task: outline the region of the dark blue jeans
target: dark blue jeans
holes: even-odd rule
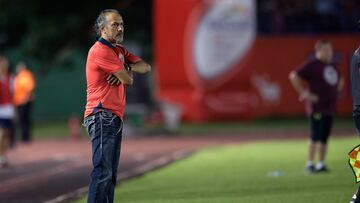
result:
[[[122,136],[122,120],[110,111],[100,111],[93,115],[86,117],[84,121],[84,125],[91,139],[92,145],[92,158],[93,168],[91,174],[88,197],[88,203],[112,203],[114,199],[114,193],[117,177],[117,170],[119,162]]]

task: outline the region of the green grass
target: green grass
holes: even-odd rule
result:
[[[303,169],[305,161],[307,144],[305,140],[293,141],[275,141],[250,143],[237,146],[213,148],[201,151],[188,158],[138,178],[124,182],[116,189],[115,202],[132,203],[289,203],[318,203],[322,202],[331,203],[348,202],[356,187],[352,172],[347,162],[347,153],[360,141],[356,138],[331,139],[329,151],[328,165],[331,170],[330,174],[305,175]],[[285,175],[278,177],[268,177],[268,171],[280,170]],[[79,203],[85,202],[84,198]]]
[[[36,122],[33,127],[33,135],[35,139],[54,139],[52,138],[61,139],[65,139],[69,138],[69,129],[67,121],[63,120],[59,120],[57,121]],[[86,134],[85,129],[81,126],[80,125],[81,131],[81,136],[86,136]],[[16,132],[19,133],[21,132]]]
[[[232,133],[230,134],[239,133],[259,132],[276,131],[296,131],[301,130],[301,131],[309,129],[309,120],[304,117],[300,118],[277,118],[273,119],[267,118],[245,121],[228,121],[216,122],[194,123],[181,123],[175,133],[186,135],[203,135],[223,133]],[[334,121],[334,129],[340,130],[344,129],[346,130],[354,128],[352,119],[344,117],[345,118],[340,118],[336,117]],[[157,133],[162,133],[162,126],[157,124],[158,125],[151,125],[145,124],[145,126],[140,125],[137,127],[143,127],[145,132],[156,134]],[[125,122],[127,123],[131,122],[131,119]]]
[[[67,123],[64,121],[52,121],[54,122],[36,123],[35,122],[33,133],[35,138],[41,138],[39,139],[46,138],[52,138],[63,137],[65,138],[69,133]]]
[[[309,122],[307,118],[278,118],[276,119],[262,119],[247,121],[216,122],[202,123],[198,124],[188,123],[182,123],[178,131],[178,132],[184,134],[197,134],[218,133],[231,133],[254,132],[262,132],[278,130],[308,130],[309,126]],[[335,118],[334,123],[334,129],[353,129],[353,121],[349,118]]]

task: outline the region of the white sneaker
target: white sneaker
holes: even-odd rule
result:
[[[357,194],[354,194],[351,199],[350,202],[351,203],[359,203],[360,201],[359,197],[358,199],[357,197]]]

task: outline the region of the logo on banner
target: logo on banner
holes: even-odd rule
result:
[[[194,56],[196,69],[200,78],[207,80],[212,79],[230,70],[236,62],[239,62],[249,49],[255,38],[256,34],[255,4],[253,0],[229,0],[223,1],[219,0],[215,0],[209,9],[202,18],[197,28],[193,45],[194,51]]]

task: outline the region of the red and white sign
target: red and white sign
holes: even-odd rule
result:
[[[202,121],[232,119],[245,119],[259,117],[305,115],[303,104],[298,101],[298,95],[293,89],[288,79],[289,72],[304,62],[313,52],[314,43],[318,40],[324,38],[331,41],[337,55],[341,57],[340,72],[347,78],[349,59],[358,44],[358,37],[349,35],[323,36],[304,37],[300,36],[274,36],[262,37],[256,36],[256,9],[255,0],[179,0],[175,1],[163,0],[154,0],[154,20],[155,62],[157,77],[157,99],[179,105],[184,111],[183,119],[191,121]],[[339,113],[343,115],[350,115],[351,109],[351,98],[346,85],[338,106]],[[332,81],[333,77],[329,72],[328,76]]]
[[[250,0],[231,0],[221,1],[217,0],[212,2],[198,22],[194,34],[194,30],[189,31],[193,38],[192,47],[192,55],[196,70],[199,77],[204,80],[213,80],[226,73],[245,56],[254,41],[256,28],[255,11],[254,1]]]

